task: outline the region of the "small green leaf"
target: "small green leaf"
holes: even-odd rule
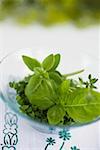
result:
[[[45,78],[49,78],[48,72],[42,68],[38,67],[34,68],[34,73]]]
[[[56,69],[58,66],[60,62],[60,54],[57,54],[53,57],[55,57],[55,61],[53,66],[50,71],[52,71],[56,70]]]
[[[92,77],[90,73],[88,76],[89,81],[90,80],[91,80]]]
[[[52,54],[48,56],[44,59],[44,60],[42,64],[44,69],[47,71],[51,70],[51,69],[53,66],[55,62],[55,58],[53,54]]]
[[[19,105],[24,105],[24,100],[20,97],[22,96],[17,95],[16,98],[17,101]]]
[[[49,122],[49,124],[56,125],[60,123],[60,121],[62,121],[65,114],[64,108],[60,105],[56,105],[50,108],[49,109],[47,113],[47,117]]]
[[[30,117],[35,118],[35,113],[33,112],[29,114]]]
[[[66,93],[67,93],[70,88],[70,83],[72,82],[68,79],[66,80],[64,80],[61,85],[60,84],[59,90],[61,94],[62,95]]]
[[[29,107],[29,105],[25,105],[21,106],[21,108],[23,111],[27,111],[27,110]]]
[[[40,63],[35,59],[27,56],[22,56],[23,60],[26,65],[30,70],[34,71],[34,68],[37,67],[41,67]]]
[[[91,80],[92,85],[93,84],[97,82],[99,80],[95,78],[94,78],[92,79]]]
[[[84,83],[83,79],[79,77],[79,80],[82,85]]]

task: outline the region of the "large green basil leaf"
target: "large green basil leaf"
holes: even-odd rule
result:
[[[26,65],[30,70],[34,71],[34,68],[37,67],[41,67],[40,63],[35,59],[27,56],[22,56],[23,60]]]
[[[53,88],[52,83],[51,84],[50,80],[44,78],[39,75],[34,75],[30,80],[27,86],[26,85],[25,94],[28,98],[31,104],[35,105],[41,109],[44,110],[52,106],[53,104],[54,106],[55,101],[54,103],[55,99],[55,92]]]
[[[64,108],[60,105],[56,105],[50,108],[49,109],[47,113],[47,117],[49,122],[49,124],[56,125],[60,123],[60,121],[62,121],[65,114]]]
[[[27,92],[29,92],[31,94],[37,90],[40,85],[42,81],[42,78],[41,80],[40,75],[36,75],[34,74],[30,79],[28,83],[28,84],[25,89],[25,93],[27,93],[29,95]]]
[[[98,117],[100,117],[100,93],[89,89],[84,88],[80,89],[80,88],[76,90],[71,94],[71,93],[66,95],[66,97],[62,98],[61,102],[62,104],[65,108],[69,116],[76,122],[85,123],[90,122],[94,120]]]
[[[51,69],[53,66],[55,62],[55,58],[53,54],[50,54],[52,55],[47,56],[42,63],[44,69],[47,71],[51,70]]]

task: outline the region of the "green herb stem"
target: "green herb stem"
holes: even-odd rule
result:
[[[68,77],[71,76],[76,75],[81,73],[84,72],[84,69],[81,70],[67,74],[63,75],[66,79]]]

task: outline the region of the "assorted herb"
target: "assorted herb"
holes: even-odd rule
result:
[[[95,90],[98,87],[94,86],[98,79],[94,78],[92,78],[91,74],[89,74],[88,79],[88,81],[83,81],[83,79],[79,77],[79,79],[77,80],[71,78],[70,76],[83,72],[85,70],[82,70],[68,74],[64,75],[60,72],[57,69],[58,66],[60,62],[60,54],[56,54],[56,55],[51,54],[44,59],[42,63],[41,63],[37,60],[28,56],[22,56],[24,62],[28,68],[32,71],[32,75],[27,76],[23,80],[18,82],[14,81],[9,83],[10,87],[15,89],[16,91],[16,99],[19,105],[21,111],[37,121],[48,123],[52,125],[63,125],[80,124],[87,123],[93,121],[98,117],[100,117],[100,93]]]

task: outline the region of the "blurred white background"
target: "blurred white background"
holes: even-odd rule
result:
[[[99,27],[92,27],[84,29],[78,29],[70,25],[71,26],[58,26],[47,28],[37,25],[26,27],[19,27],[6,22],[0,24],[0,56],[1,58],[11,51],[21,50],[22,49],[26,49],[28,50],[33,49],[36,47],[40,49],[41,47],[46,49],[47,48],[54,50],[57,49],[64,51],[66,51],[66,59],[68,59],[68,55],[71,54],[73,59],[70,61],[74,61],[77,62],[77,59],[82,59],[82,57],[84,57],[85,61],[84,63],[88,61],[88,56],[89,56],[94,59],[95,57],[96,63],[94,69],[98,74],[99,75],[100,68],[99,63],[100,55],[100,42]],[[72,133],[73,133],[73,137],[72,142],[75,143],[79,144],[81,149],[84,150],[99,150],[100,148],[100,132],[99,123],[95,123],[95,124],[82,128],[73,130]],[[26,131],[27,134],[31,134],[31,129],[29,129],[29,131]],[[40,50],[40,55],[43,55],[44,52]],[[25,129],[26,128],[22,129],[24,135]],[[79,58],[82,51],[83,56],[81,54],[81,58]],[[67,71],[70,71],[69,67]],[[24,142],[26,137],[24,136]],[[26,127],[27,129],[28,130],[28,127]],[[28,141],[25,142],[28,143]],[[39,150],[41,149],[36,149]]]

